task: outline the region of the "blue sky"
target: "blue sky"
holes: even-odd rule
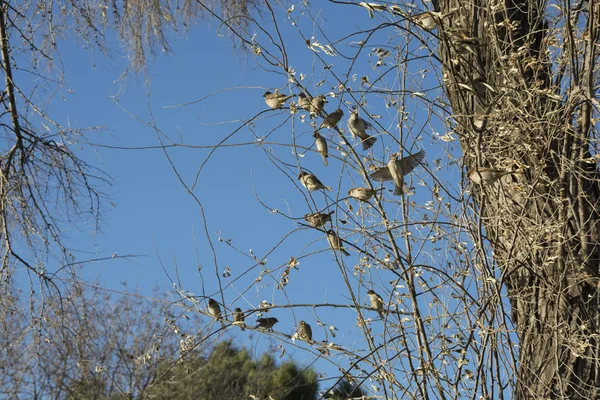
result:
[[[301,229],[295,221],[270,212],[257,201],[297,219],[310,211],[305,200],[306,191],[295,180],[298,162],[335,190],[341,184],[340,198],[361,178],[355,173],[345,173],[340,182],[341,153],[330,145],[330,166],[325,168],[319,155],[311,151],[297,160],[290,147],[273,144],[255,145],[254,136],[268,136],[269,142],[290,143],[293,138],[300,146],[311,147],[313,130],[296,116],[280,126],[289,116],[289,111],[267,111],[259,116],[251,128],[243,128],[226,143],[238,145],[217,149],[199,176],[194,192],[205,210],[208,234],[216,250],[216,263],[205,233],[200,207],[180,183],[159,144],[157,131],[147,125],[151,114],[163,139],[186,145],[166,150],[184,181],[191,185],[210,149],[202,148],[219,142],[243,123],[266,109],[262,96],[263,91],[276,88],[288,93],[287,78],[259,67],[252,55],[237,52],[228,38],[218,37],[215,23],[201,22],[184,35],[171,38],[173,54],[162,54],[148,62],[148,84],[140,74],[119,78],[127,65],[117,40],[111,46],[117,50],[109,57],[82,49],[75,41],[63,42],[61,50],[66,82],[49,107],[50,114],[61,123],[77,128],[102,125],[107,129],[87,136],[89,141],[101,147],[85,147],[77,154],[112,176],[114,185],[105,189],[110,198],[100,232],[91,232],[84,227],[69,234],[82,259],[104,258],[113,255],[138,255],[134,260],[117,259],[85,265],[84,275],[91,280],[97,277],[108,288],[120,289],[123,281],[147,294],[156,286],[168,292],[173,287],[163,269],[174,279],[176,268],[183,290],[220,299],[217,274],[223,285],[242,275],[223,292],[227,306],[249,310],[265,300],[276,304],[351,303],[340,269],[323,235],[311,229]],[[435,160],[443,157],[443,164],[454,161],[447,154],[457,155],[457,145],[433,139],[446,133],[440,121],[425,113],[418,96],[407,96],[409,116],[400,132],[395,107],[386,108],[381,96],[367,96],[369,113],[382,116],[376,122],[397,138],[402,131],[406,151],[426,148],[429,170],[435,170]],[[305,308],[274,310],[268,314],[281,320],[275,329],[292,335],[295,320],[304,319],[312,325],[315,339],[324,340],[325,334],[315,320],[340,328],[336,342],[364,349],[368,345],[355,327],[356,315],[351,309]],[[278,17],[296,78],[305,73],[305,84],[311,94],[328,93],[338,83],[322,67],[281,13]],[[351,60],[318,54],[333,63],[335,73],[342,76],[350,70],[348,84],[354,92],[343,97],[345,114],[340,126],[345,127],[352,95],[360,98],[360,76],[368,75],[372,83],[387,66],[374,68],[377,58],[371,50],[380,47],[395,51],[387,42],[395,35],[389,29],[373,37],[350,71]],[[427,93],[432,99],[439,95],[431,68],[426,50],[411,42],[413,53],[422,55],[409,64],[414,70],[404,82],[390,70],[380,86],[417,91],[421,82],[435,91]],[[343,16],[331,11],[340,7],[329,3],[323,10],[325,33],[338,39],[362,26],[375,26],[381,21],[370,19],[360,7],[345,7]],[[350,284],[363,300],[371,286],[383,295],[391,293],[392,273],[372,266],[364,275],[353,275],[358,253],[344,259]],[[419,220],[429,211],[421,206],[432,200],[433,178],[422,168],[417,169],[412,182],[417,194],[408,198],[417,204],[408,214]],[[425,244],[416,262],[429,264],[453,258],[439,247]],[[380,136],[372,152],[380,163],[386,162],[389,154],[400,147],[388,136]],[[245,344],[263,350],[269,338],[241,333],[235,327],[224,334],[237,336]],[[293,270],[284,292],[274,287],[290,257],[299,258],[298,270]],[[453,166],[443,168],[444,178],[452,182],[449,189],[454,196],[460,196],[460,170]],[[402,210],[385,185],[386,211],[401,220]],[[340,55],[353,56],[364,35],[339,44]],[[288,345],[289,354],[304,364],[311,364],[317,356]],[[302,18],[300,26],[326,45],[327,39]],[[288,164],[290,179],[268,159],[273,154]],[[317,370],[335,375],[340,372],[328,362],[316,361]],[[333,202],[314,192],[313,199],[320,209]],[[266,256],[267,264],[261,267],[247,254],[251,251],[260,258]],[[339,106],[339,98],[329,98],[328,112]],[[252,283],[267,267],[273,272]],[[217,239],[228,240],[246,256]],[[340,232],[350,233],[349,226],[339,225]],[[339,219],[347,206],[340,201]],[[221,276],[229,266],[232,278]],[[231,88],[198,102],[208,95],[227,88]],[[325,131],[327,139],[337,138],[335,134]],[[293,232],[281,245],[277,243],[288,233]],[[356,214],[360,205],[350,200]],[[373,325],[373,330],[381,330],[380,322]],[[264,36],[258,35],[258,42],[263,44]],[[325,78],[323,86],[314,85]]]

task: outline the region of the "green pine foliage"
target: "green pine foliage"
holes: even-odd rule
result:
[[[292,361],[286,361],[278,366],[271,354],[265,352],[258,360],[254,360],[246,349],[235,347],[231,340],[217,344],[208,356],[190,354],[183,360],[177,363],[172,360],[165,360],[160,369],[163,376],[156,387],[149,392],[152,399],[192,399],[196,400],[237,399],[251,399],[302,400],[316,400],[318,386],[316,373],[311,369],[302,368]]]
[[[344,379],[333,389],[327,394],[326,399],[331,400],[345,400],[366,399],[369,397],[365,397],[365,393],[363,392],[359,386],[355,386],[351,384],[351,383]]]

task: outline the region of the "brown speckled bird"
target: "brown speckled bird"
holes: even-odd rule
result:
[[[265,329],[269,331],[272,331],[273,326],[279,321],[275,318],[273,317],[268,317],[266,318],[261,318],[257,319],[257,324],[255,328],[255,329],[260,328],[264,330]]]
[[[313,135],[314,139],[315,137],[315,142],[317,150],[321,155],[323,159],[325,167],[326,166],[328,166],[328,148],[327,141],[317,132],[316,131]]]
[[[292,97],[291,95],[278,94],[277,89],[275,93],[268,91],[263,94],[263,96],[267,105],[272,109],[277,109],[282,108],[284,104],[288,99]]]
[[[357,137],[361,139],[363,150],[367,150],[374,145],[377,139],[367,134],[366,129],[372,126],[362,118],[358,116],[358,111],[356,108],[351,114],[348,120],[347,125],[351,133],[352,137]]]
[[[242,308],[235,308],[234,311],[233,316],[234,320],[234,324],[240,326],[241,331],[245,331],[245,325],[246,327],[245,320],[245,316],[241,309]]]
[[[298,331],[298,337],[302,340],[309,342],[312,342],[312,329],[310,325],[301,319],[299,322]]]
[[[398,159],[400,153],[395,153],[391,155],[387,166],[378,169],[374,172],[370,174],[370,178],[377,181],[388,181],[393,180],[395,184],[394,195],[401,195],[407,192],[408,188],[404,183],[404,176],[413,171],[423,160],[425,156],[425,150],[421,150],[414,154]]]
[[[332,128],[336,126],[337,124],[341,119],[343,115],[343,111],[340,109],[336,109],[336,110],[326,116],[323,122],[320,127],[327,127]]]
[[[307,97],[305,93],[301,92],[298,96],[298,106],[303,109],[307,111],[311,111],[311,101],[309,97]]]
[[[353,188],[348,191],[349,196],[361,201],[367,201],[376,194],[377,190],[372,189],[368,188]]]
[[[337,250],[344,254],[344,255],[349,256],[350,254],[344,248],[342,239],[337,235],[338,234],[331,229],[327,231],[327,239],[330,245],[330,246],[333,250]]]
[[[225,328],[225,324],[224,324],[220,306],[218,302],[211,298],[209,298],[208,301],[208,308],[209,312],[215,319],[219,321],[222,327]]]
[[[461,29],[452,29],[444,31],[447,34],[454,49],[457,53],[465,55],[469,53],[477,55],[479,47],[483,46],[483,42],[481,38],[474,36],[470,35],[468,31]]]
[[[316,228],[319,228],[324,226],[327,222],[331,221],[331,215],[335,213],[332,211],[328,213],[319,213],[307,214],[303,217],[308,223],[310,225]]]
[[[422,28],[428,31],[431,31],[437,27],[437,18],[441,17],[439,13],[430,12],[425,12],[409,16],[413,22]]]
[[[310,113],[312,118],[316,118],[316,116],[322,112],[326,103],[327,103],[326,98],[324,95],[320,95],[312,99],[311,104]]]
[[[480,167],[482,168],[471,168],[467,173],[468,178],[473,182],[477,184],[490,185],[494,183],[504,176],[512,174],[516,171],[508,171],[490,168]]]
[[[331,192],[332,188],[323,184],[315,175],[301,171],[298,176],[298,178],[302,184],[307,190],[312,191],[323,189]]]
[[[384,303],[382,298],[375,291],[371,290],[370,289],[367,293],[370,299],[370,302],[371,308],[375,309],[378,313],[382,320],[383,318],[384,320]]]

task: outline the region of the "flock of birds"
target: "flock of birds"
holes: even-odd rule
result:
[[[377,169],[369,175],[370,179],[381,182],[394,181],[394,195],[400,196],[407,193],[409,189],[404,182],[404,177],[410,173],[425,160],[425,151],[421,150],[401,158],[399,153],[393,153],[386,166]],[[317,151],[323,159],[324,165],[328,167],[328,147],[327,140],[318,132],[323,128],[335,129],[345,113],[339,108],[330,113],[325,113],[326,96],[320,95],[312,98],[301,92],[298,96],[297,107],[310,112],[311,118],[322,117],[323,121],[313,134]],[[367,129],[372,128],[370,123],[358,115],[358,109],[353,109],[347,122],[347,126],[353,139],[359,138],[364,152],[373,146],[377,139],[367,133]],[[467,170],[467,176],[474,184],[491,185],[500,180],[504,176],[521,172],[517,170],[505,170],[482,167]],[[299,182],[309,191],[315,191],[320,190],[331,191],[331,187],[325,185],[313,174],[301,170],[298,175]],[[293,95],[280,94],[276,89],[274,93],[269,91],[265,92],[263,96],[266,103],[271,109],[281,109]],[[304,218],[309,225],[318,229],[323,228],[327,223],[332,221],[331,217],[335,211],[306,214]],[[347,192],[350,197],[365,202],[372,198],[380,189],[376,189],[361,187],[354,187]],[[328,228],[326,232],[329,245],[334,251],[338,251],[346,256],[350,255],[343,245],[343,241],[334,230]],[[367,290],[371,306],[383,320],[386,312],[383,299],[374,290]],[[312,327],[304,321],[300,320],[297,329],[297,338],[312,343]],[[219,303],[210,297],[208,303],[208,311],[225,329],[225,324]],[[274,325],[278,322],[277,318],[271,317],[257,318],[257,325],[253,328],[271,331]],[[239,308],[235,308],[233,314],[233,323],[245,331],[245,313]],[[419,24],[429,26],[432,13],[426,13],[415,18]]]
[[[377,169],[369,175],[372,180],[383,182],[388,181],[394,181],[395,186],[394,195],[403,195],[409,190],[403,178],[423,162],[425,155],[424,149],[419,152],[400,158],[400,153],[392,154],[386,166]],[[342,109],[337,109],[331,113],[325,113],[324,108],[327,101],[324,95],[310,97],[303,93],[299,93],[297,107],[310,112],[311,117],[315,118],[320,115],[324,120],[313,134],[317,151],[322,156],[325,166],[328,166],[328,146],[327,141],[318,131],[323,128],[336,128],[344,113]],[[347,122],[348,128],[353,138],[359,138],[364,151],[369,150],[373,146],[377,139],[367,133],[367,129],[372,128],[371,124],[358,115],[358,109],[353,109]],[[325,185],[313,174],[301,170],[297,178],[308,191],[324,190],[331,191],[331,187]],[[280,94],[276,89],[274,93],[267,91],[263,96],[267,105],[272,109],[281,109],[293,95]],[[306,214],[304,218],[308,224],[315,228],[322,228],[329,222],[334,211]],[[366,202],[376,194],[379,190],[361,187],[356,187],[349,190],[348,195],[360,201]],[[338,251],[347,256],[351,255],[344,248],[342,240],[333,229],[326,230],[328,243],[333,250]],[[383,299],[374,290],[368,290],[371,308],[383,319],[385,312]],[[220,305],[216,300],[208,298],[208,311],[224,328],[226,327]],[[297,328],[297,338],[312,343],[312,329],[310,325],[301,319]],[[274,325],[278,322],[277,318],[271,317],[257,318],[257,325],[253,328],[271,331]],[[235,308],[233,314],[233,323],[245,331],[245,313],[239,308]]]
[[[343,110],[339,108],[330,113],[324,111],[327,98],[323,95],[313,97],[301,91],[297,96],[298,100],[294,107],[308,111],[312,118],[322,117],[323,121],[317,128],[313,135],[317,152],[321,155],[325,166],[328,166],[328,141],[318,132],[323,128],[336,129],[344,114]],[[369,174],[371,180],[382,182],[394,181],[394,195],[400,196],[407,193],[409,189],[404,182],[404,177],[410,173],[425,160],[425,151],[421,150],[402,158],[400,153],[391,154],[387,165]],[[354,108],[347,122],[347,127],[353,139],[359,138],[363,151],[367,151],[374,145],[377,139],[366,132],[373,125],[359,116],[358,108]],[[486,186],[494,185],[507,175],[514,175],[524,173],[516,169],[507,170],[483,167],[472,167],[467,172],[467,177],[475,184]],[[444,16],[438,12],[426,12],[414,15],[406,15],[401,9],[392,7],[394,12],[405,16],[423,29],[430,31],[436,28]],[[474,38],[461,31],[448,30],[448,34],[455,50],[459,53],[472,52],[481,44],[479,38]],[[331,187],[325,185],[313,174],[301,170],[298,175],[299,182],[309,191],[332,191]],[[271,109],[281,109],[294,95],[279,94],[276,89],[274,93],[267,90],[263,96],[266,103]],[[307,214],[303,217],[310,226],[320,229],[332,220],[333,211]],[[380,189],[356,187],[348,191],[348,196],[363,202],[369,201]],[[370,305],[383,321],[386,311],[383,299],[374,290],[368,290]],[[326,233],[329,244],[332,249],[347,256],[351,255],[344,249],[343,241],[334,230],[328,229]],[[312,343],[312,327],[304,321],[300,320],[297,329],[296,338]],[[225,327],[224,320],[219,303],[209,297],[208,304],[209,313]],[[253,329],[271,330],[278,321],[275,317],[257,318],[257,324]],[[235,308],[232,322],[243,330],[246,326],[244,312],[239,308]]]
[[[404,182],[404,177],[415,169],[424,160],[425,154],[424,149],[400,159],[400,153],[392,154],[386,166],[377,169],[368,176],[373,180],[382,182],[393,181],[395,185],[394,194],[399,195],[407,193],[409,189]],[[310,98],[301,92],[298,96],[298,107],[310,112],[311,116],[322,115],[323,121],[314,134],[316,148],[323,158],[325,166],[328,166],[328,147],[326,139],[318,132],[322,128],[335,128],[344,115],[343,110],[337,109],[331,113],[324,113],[324,107],[327,102],[324,95]],[[353,138],[360,138],[363,150],[367,150],[373,146],[377,139],[367,133],[367,129],[373,127],[370,123],[358,115],[358,109],[353,109],[347,122],[347,126]],[[313,174],[300,170],[298,177],[302,185],[309,191],[323,190],[332,191],[331,187],[325,185]],[[282,108],[287,100],[294,96],[277,93],[277,89],[274,93],[266,91],[263,96],[267,105],[273,109]],[[331,213],[318,212],[305,215],[304,219],[312,226],[316,228],[323,228],[327,222],[331,222]],[[349,196],[360,201],[366,202],[377,193],[376,189],[360,187],[354,187],[347,192]],[[350,255],[344,248],[342,240],[333,229],[326,230],[328,243],[332,249],[340,252],[346,256]]]
[[[378,295],[374,290],[368,290],[367,294],[369,297],[371,308],[375,310],[383,321],[386,311],[384,307],[384,302],[380,295]],[[312,327],[306,322],[300,319],[297,329],[297,338],[312,344],[313,341],[312,336]],[[219,303],[215,300],[209,297],[208,302],[208,311],[221,325],[224,329],[226,327]],[[274,317],[263,317],[257,319],[257,324],[253,329],[259,329],[270,331],[272,331],[273,326],[278,322],[278,319]],[[233,315],[233,324],[239,326],[242,331],[245,331],[246,326],[245,319],[245,315],[241,308],[235,307]]]
[[[409,189],[404,182],[404,177],[410,173],[425,160],[425,151],[421,150],[416,153],[401,157],[399,153],[393,153],[386,166],[377,169],[369,175],[370,179],[381,182],[394,181],[394,194],[399,196],[407,193]],[[323,117],[323,121],[313,135],[317,152],[322,156],[325,166],[328,166],[328,146],[327,141],[318,131],[323,128],[336,128],[344,114],[343,110],[337,109],[331,113],[324,112],[324,108],[327,101],[325,96],[309,97],[301,92],[298,96],[298,107],[310,112],[311,117],[315,118],[319,115]],[[353,109],[347,122],[347,127],[354,139],[359,138],[364,152],[373,146],[377,139],[367,133],[367,129],[372,128],[371,124],[358,115],[358,109]],[[514,170],[509,171],[491,168],[480,167],[468,169],[467,176],[474,184],[492,185],[506,175],[520,173]],[[320,190],[331,191],[331,187],[325,185],[313,174],[300,170],[298,177],[302,185],[309,191],[315,191]],[[319,229],[324,227],[330,220],[335,211],[305,214],[304,218],[310,226]],[[274,93],[267,91],[263,96],[267,105],[272,109],[282,108],[293,95],[280,94],[276,89]],[[361,187],[354,187],[347,192],[350,197],[365,202],[372,198],[380,189],[376,189]],[[368,290],[370,305],[383,321],[386,312],[383,299],[374,290]],[[343,245],[343,241],[334,230],[328,228],[326,232],[329,245],[334,251],[338,251],[346,256],[350,255]],[[304,321],[300,320],[297,329],[296,337],[312,344],[312,327]],[[225,327],[224,320],[219,303],[210,297],[208,303],[209,313]],[[277,318],[271,317],[257,318],[257,325],[253,328],[271,331],[274,325],[278,322]],[[245,331],[245,313],[239,308],[234,308],[233,323]]]

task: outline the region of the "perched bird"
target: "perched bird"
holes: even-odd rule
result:
[[[307,214],[303,217],[309,224],[310,225],[316,228],[319,228],[323,226],[329,221],[331,221],[331,215],[335,213],[332,211],[328,213],[319,213]]]
[[[312,342],[312,329],[310,325],[301,319],[299,322],[298,331],[298,337],[302,340],[309,342]]]
[[[268,91],[263,94],[263,96],[267,105],[272,109],[277,109],[282,108],[282,107],[287,100],[293,96],[289,95],[279,94],[276,89],[275,93]]]
[[[326,116],[323,122],[319,128],[324,127],[334,128],[336,125],[341,119],[343,115],[343,111],[340,109],[336,109],[336,110]]]
[[[347,125],[350,131],[353,138],[358,137],[361,139],[363,150],[367,150],[372,147],[377,139],[371,136],[366,133],[366,129],[372,126],[366,121],[358,116],[358,109],[355,109],[351,114],[348,120]]]
[[[257,324],[255,328],[255,329],[259,328],[269,330],[267,331],[272,331],[273,326],[279,321],[276,318],[272,317],[269,317],[265,318],[261,318],[257,319]]]
[[[245,332],[245,325],[246,327],[244,314],[241,309],[241,308],[235,308],[233,314],[234,324],[239,325],[241,330]]]
[[[323,185],[321,181],[314,175],[301,171],[298,176],[298,178],[302,184],[307,190],[312,191],[323,189],[323,190],[332,191],[331,187]]]
[[[311,109],[311,100],[307,97],[305,93],[301,92],[298,96],[298,106],[303,109],[307,111],[310,111]]]
[[[490,168],[480,167],[482,168],[472,168],[468,170],[467,175],[469,179],[473,182],[477,184],[490,185],[494,183],[504,176],[509,175],[515,173],[515,171],[508,171]]]
[[[386,167],[378,168],[374,173],[370,174],[370,178],[377,181],[388,181],[393,180],[395,183],[394,195],[400,195],[408,191],[408,187],[404,183],[404,179],[403,177],[413,171],[423,160],[425,156],[425,150],[420,150],[419,152],[400,159],[398,159],[400,153],[396,153],[392,154]]]
[[[384,303],[382,298],[376,292],[372,290],[368,290],[367,294],[368,294],[370,301],[371,308],[375,309],[378,313],[381,319],[384,319]]]
[[[327,102],[326,100],[326,96],[322,95],[319,95],[311,100],[310,115],[314,118],[323,111],[324,107]]]
[[[361,201],[367,201],[373,196],[376,194],[377,190],[366,188],[353,188],[348,191],[349,196]]]
[[[329,243],[331,248],[334,250],[338,250],[345,255],[347,256],[351,255],[344,248],[342,239],[332,230],[331,229],[327,231],[327,239]]]
[[[221,313],[221,309],[219,303],[214,300],[215,299],[209,298],[208,301],[208,309],[210,314],[218,320],[223,328],[225,327]]]
[[[483,45],[481,38],[477,37],[470,36],[468,32],[460,29],[455,30],[450,30],[446,31],[452,44],[453,44],[456,51],[460,54],[466,55],[467,53],[471,53],[477,56],[477,49]]]
[[[428,31],[431,31],[437,27],[437,22],[436,18],[439,17],[439,13],[429,12],[424,12],[419,14],[413,15],[410,17],[413,22],[422,28]]]
[[[325,167],[326,166],[328,166],[328,148],[326,140],[317,132],[315,132],[313,136],[315,139],[316,146],[317,150],[321,155],[323,159]]]

